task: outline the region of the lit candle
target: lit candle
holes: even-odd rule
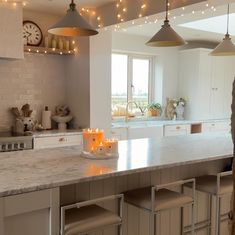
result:
[[[118,154],[118,141],[115,139],[108,139],[104,141],[105,149],[106,149],[106,153],[111,154]]]
[[[94,152],[96,151],[98,146],[103,142],[104,136],[104,131],[99,129],[84,129],[83,132],[83,150],[86,152]]]
[[[99,154],[105,154],[105,147],[102,142],[101,142],[96,149],[96,153]]]

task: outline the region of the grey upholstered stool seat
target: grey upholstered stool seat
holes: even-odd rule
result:
[[[166,189],[161,189],[155,193],[155,206],[154,210],[157,211],[180,207],[183,205],[190,204],[193,202],[193,198],[190,196],[185,195],[177,192]],[[143,188],[137,189],[131,191],[125,192],[124,191],[125,201],[128,203],[146,210],[151,210],[151,187],[147,187]]]
[[[93,231],[96,229],[111,225],[116,225],[121,223],[121,218],[116,214],[97,205],[91,205],[79,208],[74,208],[65,212],[65,235],[75,235],[79,234],[86,233],[89,231]]]
[[[149,211],[150,215],[150,221],[149,226],[151,235],[156,235],[156,214],[163,210],[166,210],[176,208],[181,208],[181,212],[183,207],[187,205],[191,205],[192,212],[191,219],[192,234],[194,234],[194,208],[195,186],[195,179],[190,179],[188,180],[182,180],[175,182],[160,185],[145,187],[127,191],[123,193],[125,202],[134,206],[138,208],[143,209]],[[184,184],[192,184],[193,192],[192,190],[192,195],[188,195],[174,191],[169,189],[170,187],[181,186],[181,189]],[[184,234],[183,227],[183,222],[182,220],[181,234]]]
[[[216,195],[218,193],[220,195],[232,193],[233,189],[233,180],[231,175],[222,177],[220,180],[220,186],[217,193],[217,177],[216,175],[206,175],[208,176],[197,177],[196,180],[196,190],[203,192],[212,194]]]
[[[95,231],[103,228],[107,226],[116,226],[118,229],[118,235],[122,235],[122,225],[123,221],[122,217],[123,211],[123,193],[118,195],[113,195],[95,199],[93,199],[86,201],[79,202],[69,205],[61,207],[61,230],[60,235],[81,235],[88,234]],[[118,210],[117,212],[113,212],[102,207],[96,204],[102,203],[106,201],[110,201],[111,200],[118,200],[119,204]]]

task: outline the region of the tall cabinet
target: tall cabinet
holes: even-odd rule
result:
[[[229,118],[231,114],[232,90],[232,85],[235,75],[235,57],[215,57],[209,56],[210,50],[208,49],[199,48],[186,50],[180,52],[179,61],[180,66],[179,69],[179,96],[187,98],[188,103],[185,112],[185,119],[220,119]]]

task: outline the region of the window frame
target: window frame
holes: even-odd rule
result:
[[[133,60],[136,59],[144,59],[149,60],[149,66],[148,85],[148,103],[149,103],[153,102],[154,98],[155,89],[154,88],[155,81],[154,77],[155,71],[155,65],[154,67],[155,61],[155,56],[151,55],[139,54],[136,53],[122,52],[113,51],[112,54],[123,55],[127,56],[127,98],[127,102],[132,101],[133,99],[132,85],[133,81]],[[111,100],[112,98],[112,92],[111,94]]]

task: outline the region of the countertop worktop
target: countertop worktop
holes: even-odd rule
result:
[[[214,122],[218,122],[231,121],[228,119],[222,119],[204,120],[158,120],[160,119],[155,120],[151,119],[149,120],[145,119],[147,120],[140,120],[136,121],[136,120],[126,122],[124,121],[116,121],[112,122],[112,128],[116,128],[141,127],[156,126],[175,125],[185,125],[190,124],[188,125],[194,124],[207,123]]]
[[[19,152],[0,153],[0,197],[40,190],[50,188],[99,179],[145,171],[172,167],[182,165],[227,158],[232,157],[233,147],[230,135],[217,135],[197,135],[177,137],[169,137],[161,139],[143,139],[124,141],[119,141],[119,151],[120,155],[119,159],[101,160],[90,160],[81,158],[80,153],[81,149],[78,147],[70,147],[53,149],[35,150],[31,150]]]

